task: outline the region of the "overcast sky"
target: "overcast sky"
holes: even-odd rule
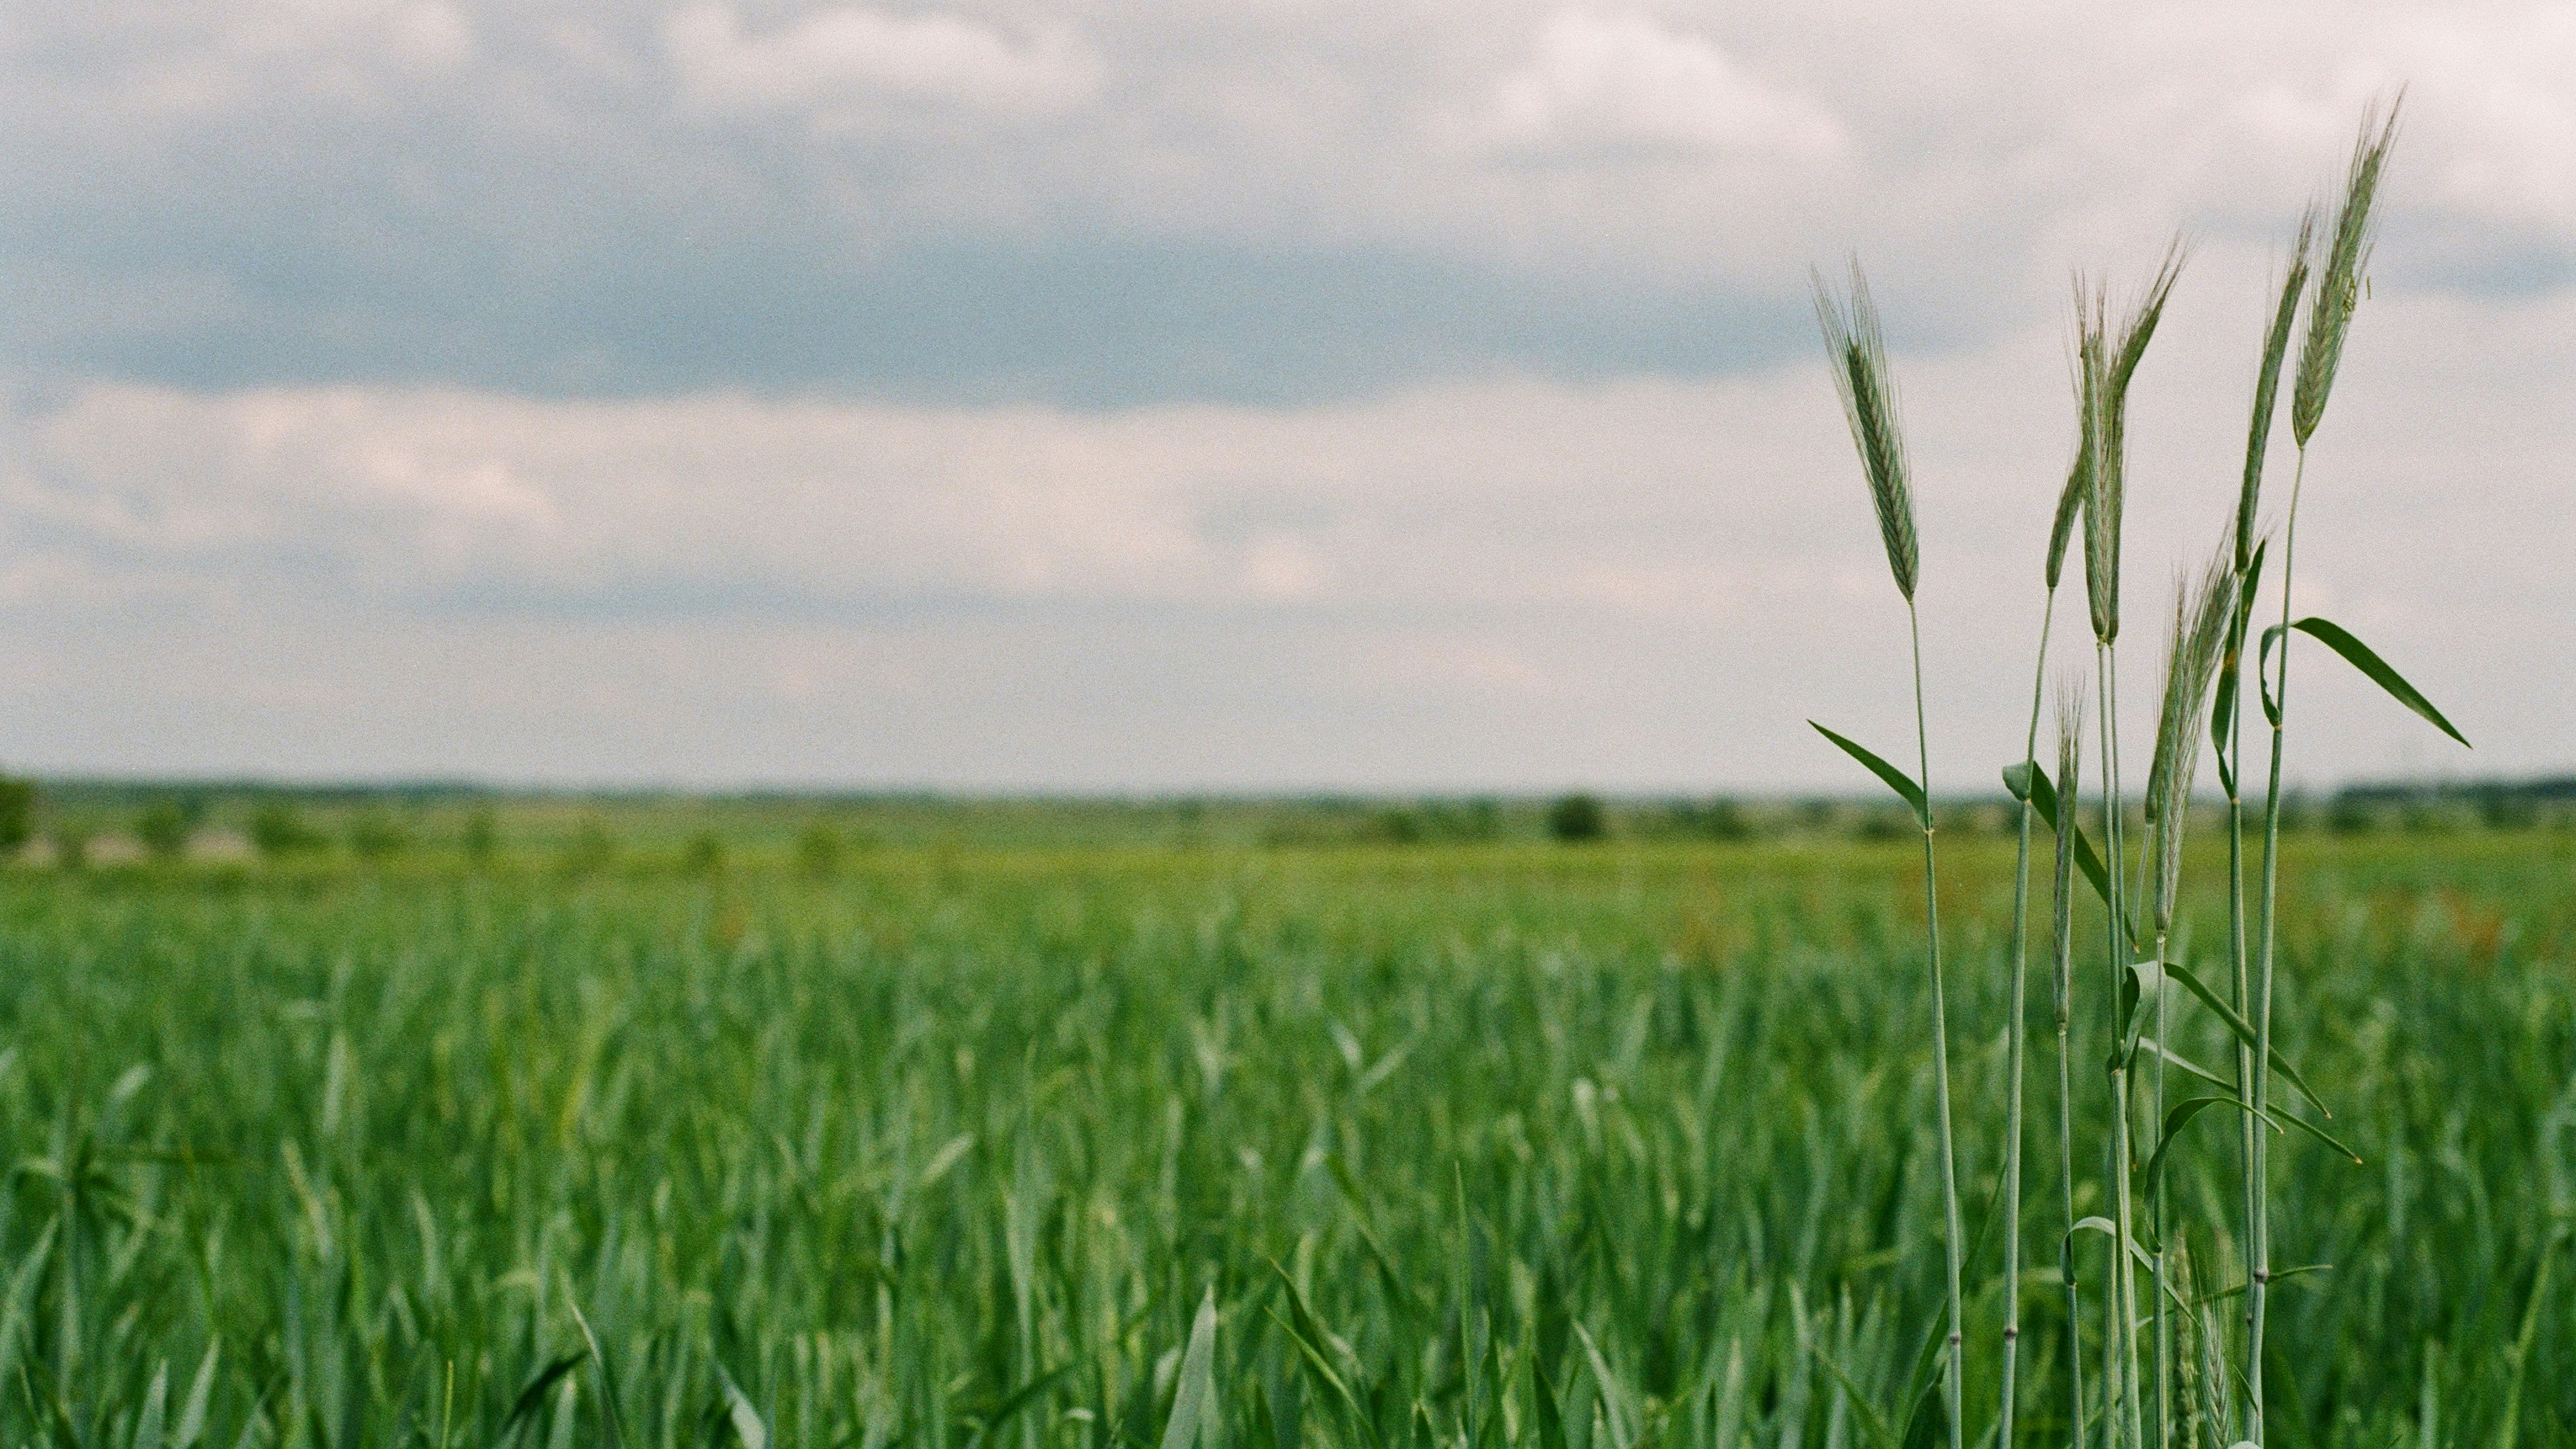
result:
[[[2073,437],[2063,338],[2070,267],[2134,278],[2179,230],[2195,247],[2173,314],[2137,385],[2128,559],[2135,622],[2161,614],[2171,572],[2215,543],[2231,506],[2266,291],[2302,202],[2335,181],[2366,103],[2409,87],[2380,259],[2305,484],[2297,604],[2351,626],[2446,707],[2479,748],[2450,747],[2315,649],[2301,655],[2294,776],[2530,774],[2576,764],[2576,10],[2549,4],[1794,5],[1409,0],[541,3],[537,0],[22,0],[0,10],[0,765],[88,773],[1055,788],[1796,789],[1858,782],[1803,724],[1812,715],[1896,751],[1909,734],[1903,622],[1813,336],[1807,268],[1860,252],[1889,315],[1921,498],[1935,786],[1982,787],[2020,749],[2049,507]],[[2123,691],[2146,729],[2157,629],[2132,623]],[[2090,653],[2074,598],[2057,635],[2070,667]]]

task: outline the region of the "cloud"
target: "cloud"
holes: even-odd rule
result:
[[[583,401],[416,387],[279,388],[209,393],[113,382],[19,388],[0,411],[0,690],[18,761],[92,768],[1182,788],[1204,786],[1787,788],[1850,783],[1803,732],[1810,715],[1881,741],[1910,728],[1899,613],[1827,381],[1805,357],[1716,379],[1476,380],[1289,407],[1178,403],[1100,410],[717,393]],[[2563,560],[2576,545],[2566,334],[2576,299],[2374,298],[2310,464],[2300,538],[2300,606],[2354,627],[2439,701],[2480,745],[2461,770],[2563,769],[2576,680],[2555,640],[2576,604]],[[1936,781],[1970,789],[2018,744],[2047,515],[2069,444],[2061,340],[2041,326],[1981,346],[1898,358],[1922,502]],[[2230,512],[2265,257],[2213,246],[2199,255],[2138,384],[2128,552],[2140,613],[2153,616],[2167,566],[2200,556]],[[2407,716],[2320,654],[2300,678],[2314,726],[2294,743],[2293,773],[2310,780],[2446,764]]]
[[[1100,62],[1068,29],[1049,24],[1024,43],[968,18],[950,14],[895,15],[868,8],[839,6],[818,10],[767,33],[748,36],[734,10],[722,4],[697,4],[676,12],[665,21],[664,36],[672,64],[691,101],[712,110],[803,112],[825,127],[856,124],[869,107],[889,102],[940,105],[993,116],[1040,116],[1091,100],[1101,86]]]
[[[1704,9],[1650,0],[1318,0],[1292,5],[952,3],[928,7],[704,0],[663,8],[484,0],[214,0],[186,7],[108,0],[11,11],[0,61],[0,354],[41,371],[206,387],[400,383],[592,395],[837,386],[936,402],[1303,402],[1482,376],[1708,375],[1768,364],[1806,340],[1798,303],[1808,262],[1862,249],[1893,294],[1927,298],[1903,344],[1977,346],[2051,315],[2068,265],[2115,262],[2179,229],[2234,245],[2272,244],[2336,165],[2367,99],[2412,84],[2379,287],[2482,294],[2549,292],[2576,278],[2576,24],[2543,4],[2181,5],[2036,18],[2021,7]]]
[[[1776,153],[1809,158],[1832,154],[1843,144],[1840,129],[1828,114],[1799,95],[1765,83],[1707,37],[1676,31],[1643,14],[1601,14],[1579,9],[1556,13],[1541,29],[1530,61],[1500,79],[1483,122],[1486,140],[1504,150],[1570,154],[1628,150],[1725,155]]]

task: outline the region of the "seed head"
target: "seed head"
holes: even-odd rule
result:
[[[1820,273],[1814,277],[1815,306],[1847,421],[1864,469],[1894,581],[1909,605],[1913,601],[1919,576],[1919,550],[1906,454],[1897,417],[1895,391],[1886,356],[1882,326],[1857,259],[1851,263],[1848,292],[1839,299]]]
[[[2231,547],[2221,546],[2194,578],[2178,577],[2157,736],[2146,796],[2146,811],[2155,849],[2154,913],[2159,931],[2169,925],[2178,884],[2182,845],[2201,733],[2206,724],[2216,670],[2225,649],[2227,627],[2236,589]]]
[[[2376,203],[2385,163],[2395,140],[2403,93],[2383,113],[2376,104],[2365,115],[2347,173],[2342,200],[2336,215],[2323,268],[2317,272],[2294,390],[2292,424],[2295,443],[2304,449],[2320,421],[2337,373],[2346,337],[2363,288],[2376,235]]]

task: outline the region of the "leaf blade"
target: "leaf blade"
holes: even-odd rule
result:
[[[1161,1449],[1195,1449],[1207,1406],[1213,1396],[1213,1339],[1217,1320],[1212,1287],[1205,1291],[1194,1318],[1178,1373],[1174,1405],[1161,1444]]]
[[[1926,794],[1923,788],[1909,776],[1867,748],[1821,724],[1810,719],[1811,727],[1868,769],[1908,803],[1923,829],[1930,830],[1930,819]]]
[[[2360,640],[2342,627],[2317,615],[2296,620],[2291,627],[2323,642],[2403,705],[2465,747],[2472,747],[2460,731],[2422,694]]]

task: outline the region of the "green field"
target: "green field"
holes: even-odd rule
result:
[[[1170,1445],[1206,1388],[1208,1446],[1863,1446],[1904,1433],[1905,1389],[1942,1301],[1915,844],[1822,840],[1366,845],[881,843],[799,871],[788,830],[697,870],[472,869],[440,859],[14,871],[1,878],[0,1124],[18,1168],[0,1208],[0,1422],[11,1445],[762,1445],[1015,1449]],[[2273,1431],[2279,1444],[2567,1444],[2576,1433],[2576,1270],[2576,836],[2523,831],[2297,838],[2288,861],[2281,1036],[2367,1165],[2282,1138],[2275,1261],[2332,1267],[2284,1281],[2273,1297]],[[1944,867],[1964,1159],[1973,1217],[1995,1180],[2010,842],[1955,843]],[[2036,986],[2022,1425],[2026,1443],[2066,1442],[2051,1052],[2045,983]],[[2192,1138],[2177,1180],[2192,1223],[2228,1224],[2233,1132]],[[1996,1235],[1971,1262],[1972,1339],[1998,1332]],[[2084,1101],[2098,1105],[2101,1003],[2080,976]],[[2188,1241],[2202,1294],[2236,1282],[2234,1242]],[[1991,1343],[1971,1343],[1970,1417],[1992,1420]],[[2223,1040],[2196,1015],[2177,1046],[2216,1063]],[[1203,1363],[1183,1355],[1202,1301],[1215,1310]]]

